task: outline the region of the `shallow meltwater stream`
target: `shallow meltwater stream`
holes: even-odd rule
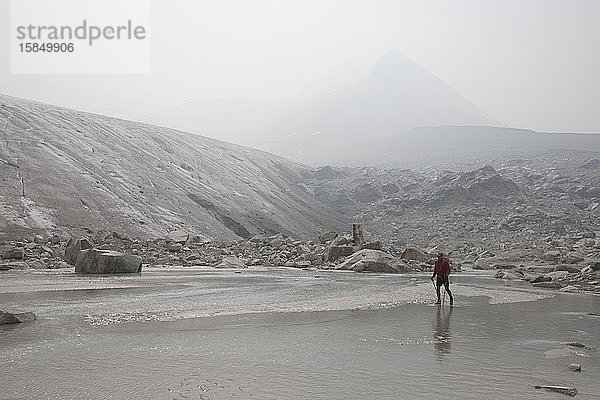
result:
[[[31,323],[0,327],[0,365],[3,399],[383,399],[563,399],[569,396],[534,389],[534,385],[556,385],[576,387],[578,400],[600,398],[600,297],[535,289],[525,282],[504,282],[476,272],[456,274],[451,278],[456,306],[434,306],[435,293],[427,274],[389,275],[255,268],[239,271],[176,268],[146,270],[139,276],[78,276],[69,271],[21,271],[0,273],[0,304],[33,310],[39,319]],[[569,363],[582,364],[582,372],[569,371]],[[582,343],[585,347],[570,346],[570,342]]]

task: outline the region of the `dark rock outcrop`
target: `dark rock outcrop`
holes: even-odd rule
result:
[[[4,253],[3,258],[8,259],[17,260],[21,260],[25,258],[25,252],[23,247],[18,247],[9,250]]]
[[[66,246],[65,253],[65,261],[72,265],[75,265],[78,257],[81,251],[84,250],[91,249],[93,246],[91,242],[88,238],[83,238],[77,239],[73,238],[68,241]]]
[[[325,250],[323,257],[324,262],[332,262],[337,260],[342,257],[350,255],[354,252],[353,246],[345,245],[329,245]]]
[[[408,246],[403,252],[401,256],[402,259],[419,261],[423,261],[425,258],[425,254],[415,246]]]

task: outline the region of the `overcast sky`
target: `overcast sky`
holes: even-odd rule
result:
[[[548,131],[600,132],[600,0],[508,0],[398,1],[304,0],[240,1],[154,0],[152,4],[152,73],[145,75],[11,75],[8,54],[10,26],[9,0],[0,0],[0,52],[0,92],[97,112],[137,119],[195,99],[221,97],[241,97],[277,100],[290,98],[307,86],[328,76],[334,71],[371,68],[379,56],[396,49],[441,79],[486,113],[509,126]]]

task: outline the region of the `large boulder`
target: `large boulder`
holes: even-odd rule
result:
[[[493,261],[496,261],[492,259],[480,258],[478,258],[474,263],[472,268],[476,270],[484,270],[493,269]]]
[[[361,247],[361,251],[362,249],[381,250],[381,242],[379,241],[370,241],[372,242],[367,242],[362,244]]]
[[[91,249],[93,246],[90,240],[84,237],[79,239],[71,238],[68,242],[65,249],[65,261],[72,265],[75,265],[78,257],[81,251],[84,250]]]
[[[547,261],[557,261],[561,256],[561,252],[557,250],[552,250],[545,253],[541,256],[541,259]]]
[[[17,309],[9,307],[0,306],[0,325],[7,324],[27,322],[37,319],[34,313],[30,311]]]
[[[342,236],[340,236],[335,239],[332,244],[338,246],[340,246],[351,245],[352,241],[352,238],[348,236],[344,235]]]
[[[187,242],[189,238],[189,236],[188,232],[181,230],[171,231],[167,236],[167,240],[172,242],[179,243],[183,244]]]
[[[334,232],[326,232],[319,236],[319,241],[321,244],[325,244],[334,240],[338,235],[338,233]]]
[[[142,259],[140,256],[127,254],[109,250],[89,249],[80,252],[75,267],[75,273],[94,274],[106,274],[129,273],[137,273],[141,272],[142,266]]]
[[[538,282],[531,284],[535,287],[540,288],[549,288],[553,289],[560,288],[561,286],[558,282],[552,281],[545,281],[543,282]]]
[[[320,260],[321,258],[322,257],[318,254],[314,252],[309,252],[311,253],[304,254],[302,257],[304,262],[305,261],[311,262],[316,262]]]
[[[526,270],[533,273],[542,274],[546,274],[554,271],[554,267],[552,266],[530,266],[526,268]]]
[[[581,268],[569,265],[557,265],[554,269],[554,271],[566,271],[570,273],[577,273],[581,272]]]
[[[350,255],[354,252],[353,246],[345,245],[329,245],[325,250],[323,254],[323,260],[326,262],[332,262],[337,260],[342,257]]]
[[[16,247],[6,251],[3,255],[2,259],[3,258],[11,260],[21,260],[25,258],[25,251],[23,247]]]
[[[220,263],[215,266],[215,268],[233,268],[238,269],[243,268],[247,268],[247,266],[238,258],[234,256],[231,256],[224,258]]]
[[[166,249],[170,252],[178,252],[182,250],[183,246],[181,243],[173,242],[175,243],[167,243],[166,245]]]
[[[426,259],[425,254],[415,246],[407,246],[407,247],[403,252],[401,255],[401,258],[406,260],[423,261]]]
[[[364,249],[355,253],[335,268],[342,270],[352,270],[356,272],[374,272],[397,273],[405,270],[405,264],[395,257],[388,253],[378,250]]]
[[[565,256],[564,261],[567,263],[572,264],[576,264],[582,262],[584,259],[581,255],[576,253],[577,252],[570,252]]]
[[[33,241],[37,244],[42,244],[46,242],[46,241],[42,235],[35,235]]]
[[[537,283],[544,282],[548,282],[552,281],[551,277],[547,277],[543,275],[536,275],[536,276],[531,278],[530,281],[532,284]]]
[[[503,271],[503,270],[498,271],[495,275],[496,278],[501,279],[510,280],[514,280],[523,279],[524,277],[523,273],[519,270],[518,269],[514,269],[512,270],[507,270]]]
[[[565,278],[569,275],[569,272],[567,271],[555,271],[545,274],[546,279],[547,278],[550,278],[551,281],[556,281]]]

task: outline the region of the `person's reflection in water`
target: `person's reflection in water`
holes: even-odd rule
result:
[[[438,306],[437,308],[435,325],[433,331],[433,338],[435,350],[438,355],[443,356],[450,353],[451,343],[450,323],[450,319],[453,309],[451,306],[447,312],[444,307]]]

